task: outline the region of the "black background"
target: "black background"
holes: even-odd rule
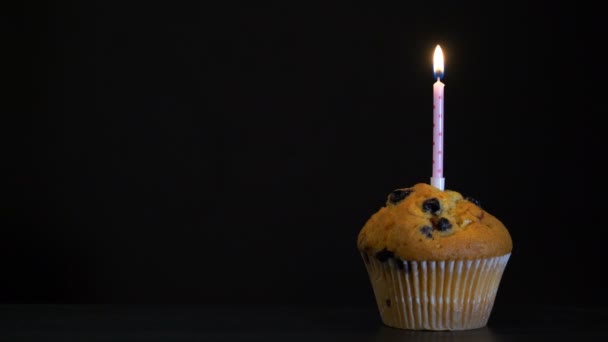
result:
[[[211,5],[203,2],[144,2],[83,1],[55,4],[24,3],[3,6],[4,15],[2,145],[0,300],[4,303],[196,303],[205,304],[374,306],[373,293],[355,245],[358,231],[393,189],[428,181],[431,172],[433,48],[440,43],[446,55],[446,143],[445,170],[448,188],[476,198],[509,228],[515,247],[499,290],[496,307],[506,303],[557,303],[576,306],[606,306],[602,283],[603,235],[602,162],[604,156],[598,96],[590,95],[594,84],[582,80],[596,69],[578,40],[577,10],[571,5],[554,3],[533,7],[510,2],[474,3],[457,1],[373,5],[292,3]]]

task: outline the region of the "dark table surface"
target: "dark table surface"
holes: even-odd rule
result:
[[[462,341],[551,340],[608,341],[608,310],[597,308],[579,308],[554,306],[534,307],[515,307],[494,309],[487,327],[468,331],[440,332],[406,331],[383,326],[375,308],[228,307],[133,305],[0,305],[0,341],[316,341]]]

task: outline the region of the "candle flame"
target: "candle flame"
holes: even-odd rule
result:
[[[437,45],[434,52],[433,62],[435,78],[436,77],[440,79],[443,77],[444,71],[444,58],[443,53],[441,47]]]

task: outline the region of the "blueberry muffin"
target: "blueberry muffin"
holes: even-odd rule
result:
[[[512,242],[509,232],[499,220],[481,208],[480,202],[449,190],[442,191],[427,184],[419,183],[410,188],[398,189],[389,194],[386,204],[367,221],[358,237],[358,247],[368,272],[383,322],[392,327],[420,330],[460,330],[478,328],[486,325],[493,305],[500,280],[512,249]]]

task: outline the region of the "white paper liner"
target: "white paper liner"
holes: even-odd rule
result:
[[[370,278],[382,320],[387,325],[396,328],[418,330],[463,330],[483,327],[487,324],[494,302],[501,278],[511,253],[490,258],[471,260],[439,261],[399,261],[391,258],[381,263],[376,257],[362,253],[363,258]]]

